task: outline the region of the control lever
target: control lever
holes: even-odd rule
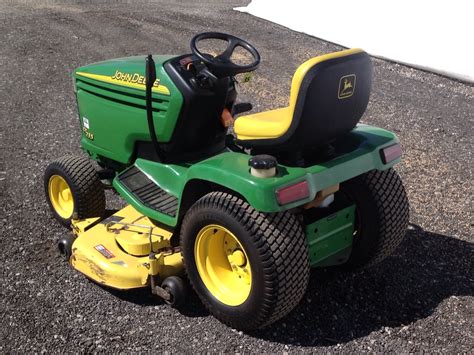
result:
[[[150,53],[145,60],[145,93],[146,113],[150,135],[151,140],[156,154],[160,161],[163,161],[163,154],[159,146],[157,138],[154,124],[152,102],[152,89],[154,84],[156,80],[156,72],[155,63]]]
[[[204,67],[199,72],[196,76],[197,79],[201,87],[205,88],[206,89],[210,89],[214,87],[218,81],[218,79],[208,68]]]

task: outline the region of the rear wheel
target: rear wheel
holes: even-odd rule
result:
[[[356,222],[354,239],[351,256],[346,265],[349,269],[373,265],[391,255],[401,242],[407,230],[409,219],[409,204],[402,181],[396,171],[391,168],[384,171],[373,170],[341,184],[341,191],[356,203]]]
[[[70,156],[62,158],[48,165],[44,177],[44,185],[46,197],[51,210],[55,218],[66,227],[70,227],[72,217],[75,212],[79,219],[94,217],[102,217],[105,211],[105,196],[103,187],[98,175],[89,159],[81,157]]]
[[[225,192],[214,192],[206,195],[194,204],[186,214],[181,229],[181,245],[185,265],[190,281],[199,297],[212,314],[224,323],[238,329],[248,330],[263,327],[285,316],[298,304],[306,291],[309,275],[308,251],[305,237],[301,224],[290,212],[267,214],[256,211],[248,203],[237,197]]]

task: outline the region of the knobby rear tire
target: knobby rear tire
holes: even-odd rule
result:
[[[354,239],[352,253],[345,267],[351,269],[371,266],[381,261],[394,252],[401,242],[407,231],[409,220],[409,204],[401,178],[393,168],[382,171],[374,170],[359,176],[341,184],[341,191],[356,203],[356,232]]]
[[[213,192],[204,196],[193,205],[187,213],[182,224],[180,239],[185,267],[192,286],[209,312],[222,322],[236,329],[247,330],[260,328],[275,322],[289,313],[300,301],[304,295],[307,287],[310,269],[306,237],[300,223],[294,215],[288,212],[274,213],[270,214],[257,211],[244,200],[225,192]],[[247,252],[252,272],[252,281],[250,294],[245,302],[237,306],[228,306],[218,300],[206,287],[201,278],[197,269],[194,252],[195,242],[199,230],[208,224],[217,224],[226,228],[236,235]]]

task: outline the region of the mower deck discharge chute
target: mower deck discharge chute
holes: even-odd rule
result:
[[[64,157],[50,164],[45,171],[45,189],[48,203],[55,218],[73,232],[59,240],[59,247],[73,267],[98,283],[118,289],[147,287],[171,305],[178,306],[185,301],[187,279],[210,312],[222,322],[239,329],[257,329],[272,323],[288,314],[305,294],[311,267],[343,266],[348,269],[370,266],[390,255],[403,239],[408,223],[408,202],[401,180],[392,167],[401,160],[401,151],[397,136],[387,130],[358,123],[369,102],[372,74],[371,58],[360,49],[350,49],[313,58],[302,64],[293,76],[288,107],[242,116],[252,105],[237,102],[235,75],[256,70],[261,56],[251,44],[231,35],[213,32],[198,34],[191,42],[192,53],[179,56],[155,56],[123,58],[96,63],[76,69],[73,74],[82,133],[81,146],[91,159],[82,157]],[[104,188],[112,188],[129,204],[119,211],[106,211]],[[207,40],[221,40],[227,46],[222,50],[202,49]],[[247,55],[240,54],[234,55],[237,47]],[[235,135],[227,134],[230,124]]]

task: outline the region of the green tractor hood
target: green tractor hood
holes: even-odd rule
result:
[[[132,57],[119,58],[95,63],[85,66],[79,68],[74,71],[74,77],[78,80],[85,80],[90,79],[104,83],[111,84],[118,87],[119,90],[126,90],[131,88],[136,90],[145,91],[145,56],[136,56]],[[159,55],[154,56],[157,72],[159,74],[153,88],[152,92],[170,96],[169,82],[165,78],[167,76],[163,69],[163,64],[174,56]],[[162,72],[160,73],[160,68]]]
[[[83,132],[81,142],[83,149],[96,159],[107,158],[126,165],[130,163],[133,155],[135,142],[139,141],[150,142],[150,134],[147,122],[145,104],[145,56],[137,56],[109,60],[88,65],[76,69],[73,74],[75,80],[77,103]],[[157,138],[161,142],[169,142],[175,127],[183,102],[182,95],[166,72],[162,65],[173,56],[157,55],[154,58],[157,78],[152,89],[152,97],[153,119]]]

